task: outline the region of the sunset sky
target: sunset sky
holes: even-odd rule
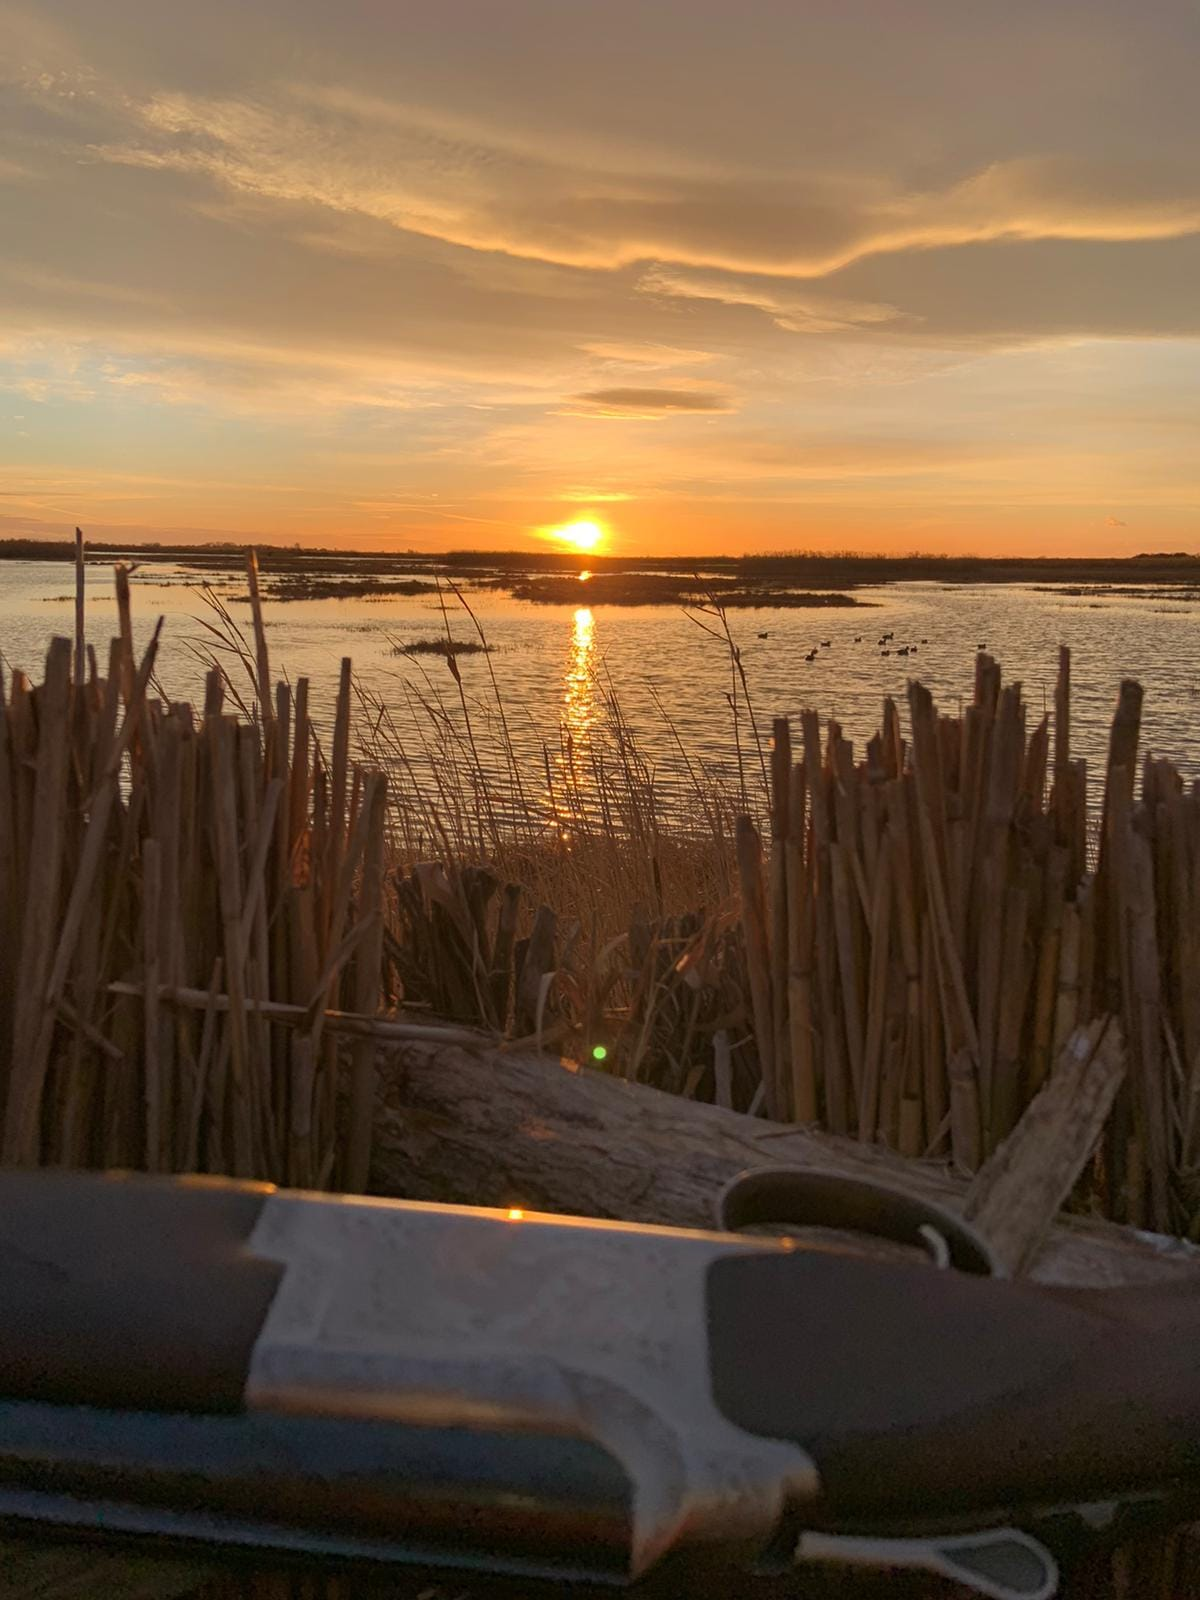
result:
[[[485,0],[51,0],[26,8],[0,3],[0,535],[66,536],[79,521],[97,538],[238,538],[367,548],[532,547],[540,529],[594,521],[612,551],[734,552],[791,548],[1070,553],[1200,549],[1200,7],[1187,0]]]

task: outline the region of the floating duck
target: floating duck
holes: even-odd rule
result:
[[[822,640],[819,645],[823,648],[829,648],[831,645],[831,640]]]
[[[757,637],[760,639],[767,639],[769,636],[769,632],[765,631],[761,631],[763,632],[758,632]]]

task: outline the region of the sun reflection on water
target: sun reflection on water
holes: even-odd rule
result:
[[[581,607],[574,611],[573,626],[564,673],[560,735],[559,766],[570,788],[577,790],[587,762],[591,733],[599,718],[595,682],[595,620],[591,608]]]
[[[597,716],[594,680],[594,616],[591,608],[581,607],[574,611],[572,639],[564,679],[563,710],[563,726],[568,739],[577,748],[584,744]]]

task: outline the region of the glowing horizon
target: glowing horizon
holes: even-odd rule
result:
[[[0,0],[0,432],[0,536],[68,537],[77,522],[96,540],[324,545],[356,550],[569,549],[600,555],[712,554],[786,550],[1093,555],[1200,548],[1200,186],[1186,157],[1200,132],[1189,67],[1200,44],[1200,14],[1179,0],[1147,8],[912,0],[901,21],[878,0],[817,9],[761,0],[752,23],[726,0],[510,1],[500,30],[492,0],[448,0],[436,13],[350,1],[345,18],[306,0],[280,11],[213,0],[201,18],[139,0],[47,0],[35,10]]]

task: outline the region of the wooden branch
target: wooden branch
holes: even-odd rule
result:
[[[488,1045],[487,1036],[476,1030],[436,1024],[414,1023],[394,1018],[330,1009],[322,1013],[324,1030],[359,1038],[372,1038],[381,1042],[398,1041],[426,1041],[438,1047],[445,1045],[476,1047]],[[233,1002],[227,993],[211,994],[208,990],[182,986],[159,985],[158,1002],[192,1010],[229,1013]],[[312,1008],[291,1003],[244,997],[240,1003],[243,1010],[284,1026],[303,1027],[312,1024]],[[117,980],[107,985],[107,992],[142,998],[145,988],[140,983]]]
[[[499,1204],[681,1226],[711,1227],[714,1198],[730,1177],[751,1166],[792,1164],[894,1182],[961,1209],[968,1186],[940,1164],[904,1160],[881,1147],[753,1118],[531,1054],[441,1046],[415,1041],[389,1047],[381,1063],[370,1192],[391,1196],[472,1204]],[[1061,1216],[1040,1246],[1029,1275],[1043,1282],[1108,1285],[1194,1276],[1200,1286],[1200,1249],[1179,1241],[1147,1235],[1096,1220]]]
[[[966,1197],[965,1213],[988,1239],[1011,1274],[1024,1273],[1095,1148],[1126,1070],[1126,1057],[1117,1020],[1102,1016],[1071,1034],[1049,1080],[1026,1109],[1016,1127],[972,1181]]]

